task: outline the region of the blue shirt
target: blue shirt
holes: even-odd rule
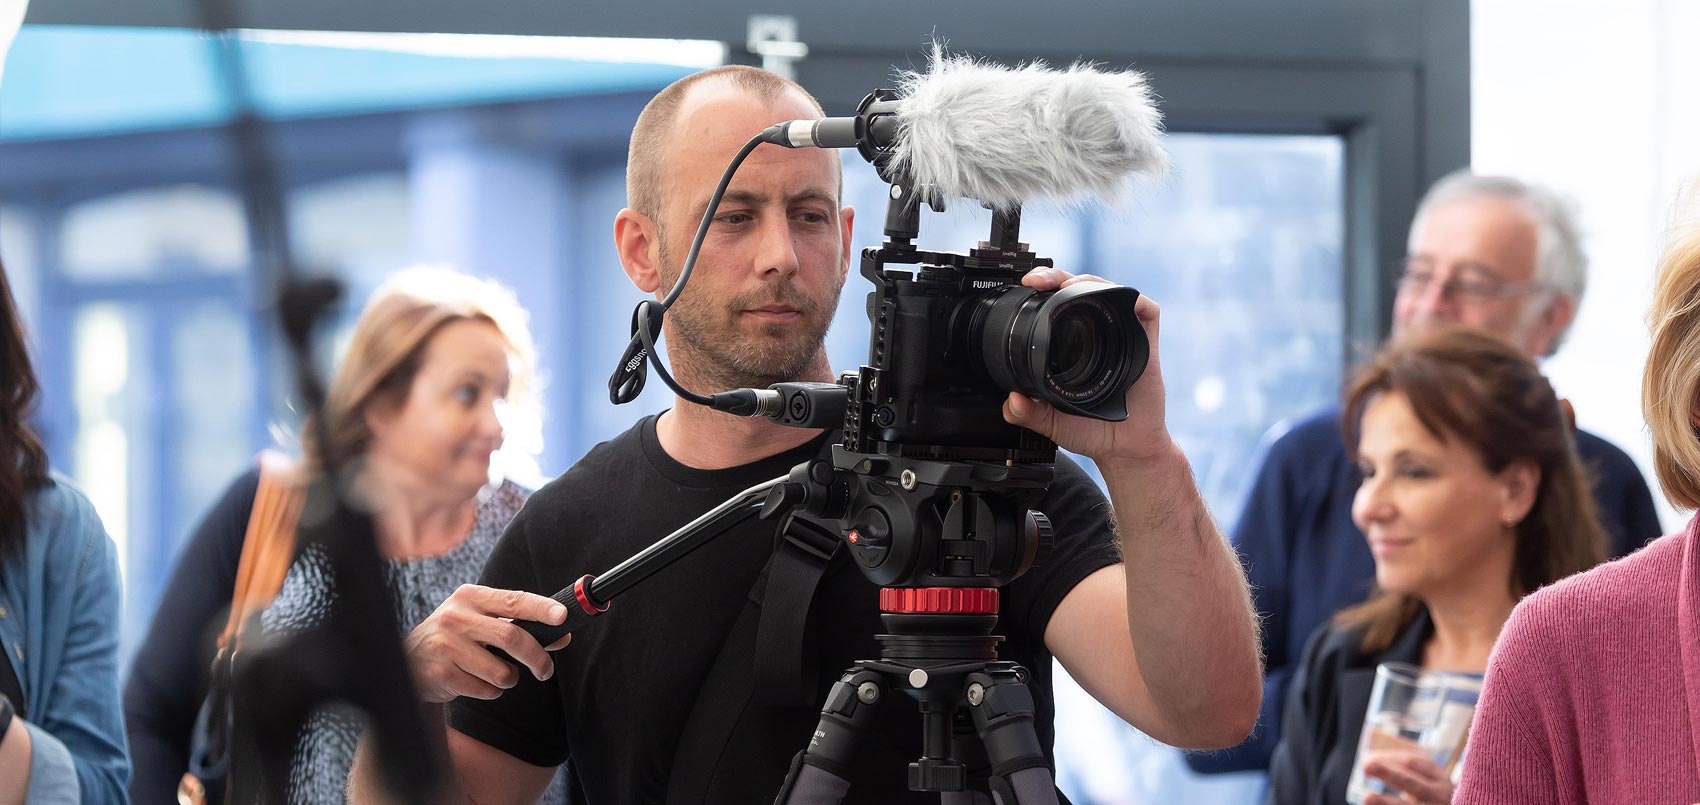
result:
[[[18,675],[29,713],[27,726],[33,746],[28,803],[128,803],[126,783],[130,771],[118,686],[118,635],[121,593],[116,549],[88,499],[57,474],[50,485],[26,493],[23,551],[0,556],[0,643]]]
[[[1203,774],[1267,768],[1281,729],[1279,721],[1290,678],[1302,657],[1307,637],[1336,612],[1367,599],[1374,583],[1375,565],[1363,534],[1351,520],[1351,503],[1361,480],[1343,438],[1341,406],[1334,405],[1296,424],[1270,446],[1232,535],[1253,588],[1254,602],[1263,623],[1263,646],[1266,658],[1265,690],[1259,722],[1251,737],[1237,747],[1219,752],[1186,754],[1188,765]],[[1575,440],[1581,461],[1593,480],[1601,520],[1611,534],[1610,556],[1624,556],[1662,533],[1650,491],[1635,464],[1619,447],[1578,429]]]

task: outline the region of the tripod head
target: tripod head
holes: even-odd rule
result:
[[[841,443],[831,445],[831,454],[799,465],[767,495],[761,516],[769,520],[787,512],[819,521],[834,521],[858,569],[872,582],[883,587],[1000,587],[1027,571],[1048,552],[1051,539],[1050,520],[1031,508],[1046,491],[1054,473],[1050,465],[949,461],[855,452]],[[790,389],[801,399],[830,392],[830,383]]]

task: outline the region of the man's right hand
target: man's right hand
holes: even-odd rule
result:
[[[560,649],[570,642],[571,634],[546,647],[510,621],[517,618],[559,626],[567,616],[566,608],[552,599],[532,593],[464,584],[408,635],[403,646],[423,701],[440,704],[461,696],[487,700],[495,699],[518,682],[519,669],[489,651],[499,648],[542,681],[551,677],[555,668],[548,652]]]

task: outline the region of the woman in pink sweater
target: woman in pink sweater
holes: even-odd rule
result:
[[[1463,805],[1609,803],[1694,803],[1700,800],[1700,535],[1693,520],[1682,532],[1661,538],[1635,554],[1535,593],[1517,606],[1492,655],[1461,782],[1454,801]],[[1649,319],[1652,341],[1643,383],[1643,408],[1654,439],[1656,471],[1667,496],[1681,508],[1700,507],[1700,218],[1689,216],[1688,224],[1676,232],[1660,265]]]

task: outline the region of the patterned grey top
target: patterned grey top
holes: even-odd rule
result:
[[[439,556],[413,559],[387,559],[384,564],[385,580],[403,635],[419,624],[461,584],[475,582],[498,538],[529,496],[531,491],[509,481],[480,493],[473,530],[459,546]],[[344,804],[346,783],[363,726],[359,712],[347,704],[340,704],[318,709],[303,726],[291,765],[288,801],[293,805]],[[260,615],[263,630],[282,635],[296,633],[323,621],[333,604],[328,557],[320,546],[308,546],[290,567],[278,595]],[[564,775],[560,773],[541,802],[565,802]]]

